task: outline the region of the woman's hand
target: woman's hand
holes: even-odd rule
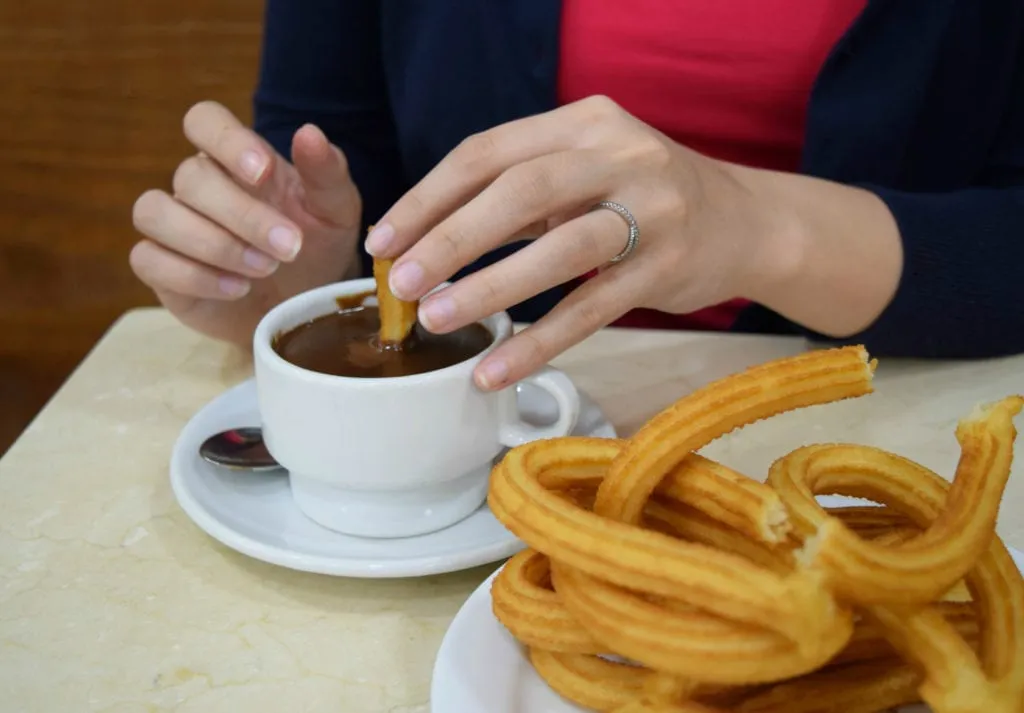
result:
[[[805,177],[742,168],[710,159],[671,141],[603,97],[593,97],[542,115],[505,124],[464,141],[390,210],[367,241],[367,250],[380,257],[399,257],[391,274],[391,288],[401,299],[418,299],[480,256],[531,231],[538,238],[513,255],[425,298],[420,305],[420,320],[431,331],[446,332],[505,309],[543,291],[599,268],[599,273],[566,296],[554,310],[495,351],[479,367],[475,377],[483,388],[499,388],[526,375],[569,347],[638,306],[682,314],[738,297],[759,301],[816,330],[853,333],[870,323],[891,299],[902,266],[898,232],[886,207],[871,193]],[[607,265],[627,243],[628,227],[622,217],[609,210],[590,210],[603,199],[628,207],[640,226],[639,248],[622,263]]]
[[[349,175],[345,156],[313,125],[301,128],[293,139],[293,166],[220,104],[205,101],[191,108],[184,118],[184,133],[199,152],[179,165],[173,180],[173,195],[153,189],[139,197],[132,212],[135,226],[146,237],[133,248],[129,260],[137,276],[155,291],[162,304],[187,326],[213,337],[248,346],[257,322],[270,308],[294,294],[341,278],[358,266],[357,253],[362,200]]]

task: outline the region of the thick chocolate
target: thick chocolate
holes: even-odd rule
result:
[[[277,336],[272,347],[285,360],[304,369],[326,374],[350,377],[375,378],[413,375],[445,368],[469,359],[486,349],[493,340],[492,334],[481,324],[472,324],[447,334],[437,335],[428,332],[418,325],[400,350],[382,348],[379,343],[380,316],[376,306],[365,306],[353,299],[340,298],[338,311],[321,316]]]

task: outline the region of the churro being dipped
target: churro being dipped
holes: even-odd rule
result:
[[[375,280],[380,318],[380,346],[385,349],[401,349],[411,334],[416,324],[418,303],[399,300],[391,291],[388,280],[393,264],[393,260],[373,258],[373,272]]]

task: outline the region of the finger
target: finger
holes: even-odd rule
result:
[[[564,151],[539,157],[513,167],[503,173],[477,196],[427,233],[398,259],[391,273],[390,286],[395,295],[404,300],[416,300],[462,268],[491,250],[508,242],[525,227],[544,218],[596,202],[609,189],[615,178],[606,161],[593,151]]]
[[[185,135],[195,147],[212,158],[230,174],[252,186],[258,186],[266,182],[278,157],[276,153],[253,131],[247,127],[225,107],[216,102],[204,101],[192,106],[184,117],[183,126]]]
[[[173,184],[176,199],[200,213],[249,244],[281,261],[292,262],[301,248],[301,230],[273,208],[247,192],[231,179],[216,163],[204,156],[196,156],[185,160],[174,174]]]
[[[632,265],[620,264],[602,272],[571,292],[548,314],[498,347],[479,364],[474,373],[475,382],[484,390],[499,389],[527,376],[546,364],[556,356],[617,319],[640,303],[649,279],[649,272],[643,268],[638,258]]]
[[[246,277],[264,277],[273,273],[279,265],[277,260],[238,239],[227,231],[175,200],[163,191],[153,190],[145,193],[137,200],[133,209],[133,218],[135,226],[142,234],[175,252],[207,265]]]
[[[507,123],[465,139],[390,209],[367,240],[366,250],[377,257],[397,257],[430,229],[468,200],[511,166],[551,153],[567,150],[581,140],[581,128],[592,121],[598,102],[578,102],[549,112]]]
[[[331,144],[320,129],[312,125],[306,125],[299,129],[293,138],[292,151],[293,164],[302,179],[304,190],[304,202],[306,210],[315,217],[337,227],[351,227],[352,220],[358,220],[358,194],[350,189],[352,181],[345,156],[339,148]]]
[[[453,330],[501,311],[607,263],[620,252],[626,241],[623,220],[608,210],[587,213],[558,227],[501,261],[463,278],[456,283],[423,299],[419,309],[419,320],[428,330],[439,333]]]
[[[150,240],[144,240],[134,246],[129,257],[130,264],[137,277],[145,284],[157,292],[170,292],[194,298],[224,300],[235,300],[245,296],[251,288],[251,283],[243,278],[227,274],[174,252]]]

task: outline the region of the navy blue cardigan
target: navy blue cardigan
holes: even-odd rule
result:
[[[801,170],[807,174],[872,189],[886,202],[898,222],[905,248],[905,268],[893,302],[870,328],[847,341],[862,341],[876,354],[927,357],[979,357],[1024,352],[1024,296],[1019,279],[1024,265],[1024,8],[1023,0],[873,0],[831,53],[813,89]],[[364,201],[364,224],[374,221],[464,137],[504,122],[555,108],[560,2],[552,0],[267,0],[264,44],[255,105],[255,129],[287,157],[293,132],[305,122],[316,122],[346,154]],[[740,316],[737,330],[801,333],[801,329],[757,305]],[[557,288],[513,308],[515,319],[531,322],[551,308],[562,292]],[[495,260],[503,253],[496,251],[467,270]]]

